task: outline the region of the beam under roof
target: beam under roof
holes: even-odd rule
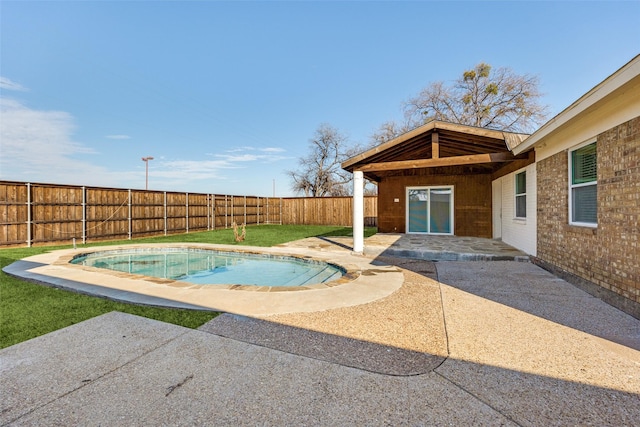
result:
[[[509,162],[519,159],[510,152],[499,152],[495,153],[491,153],[448,157],[425,159],[371,163],[363,165],[354,169],[363,172],[374,172],[409,169],[464,165],[488,163],[501,162]]]

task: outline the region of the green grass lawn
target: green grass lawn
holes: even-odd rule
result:
[[[4,348],[111,311],[119,311],[146,317],[195,329],[215,317],[218,313],[208,311],[186,310],[150,307],[118,302],[36,284],[17,279],[0,271],[0,348]],[[352,232],[351,228],[328,226],[301,226],[262,225],[247,227],[246,241],[235,243],[232,229],[210,231],[123,241],[102,242],[77,246],[82,247],[137,243],[160,243],[181,242],[231,244],[268,247],[313,236],[350,236]],[[0,269],[22,258],[59,249],[71,248],[71,246],[46,246],[42,247],[0,249]],[[376,228],[366,228],[365,232],[366,237],[376,233]]]

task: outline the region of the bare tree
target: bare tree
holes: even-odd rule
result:
[[[316,131],[314,136],[309,142],[310,153],[299,159],[299,169],[287,172],[293,181],[292,189],[297,193],[301,193],[308,197],[339,196],[350,195],[351,174],[340,167],[342,162],[355,154],[355,149],[350,149],[347,145],[347,138],[329,124],[321,124]]]
[[[481,63],[466,71],[450,88],[442,82],[432,83],[420,92],[418,96],[410,99],[404,104],[405,116],[412,128],[434,119],[473,126],[516,132],[530,132],[543,123],[547,115],[547,106],[538,103],[542,95],[538,89],[538,78],[527,74],[523,75],[515,74],[510,68],[500,68],[493,70],[489,64]]]
[[[368,148],[373,148],[371,147],[377,146],[393,139],[410,130],[411,128],[407,123],[403,124],[399,124],[394,121],[388,121],[379,126],[379,127],[370,137],[370,143]]]

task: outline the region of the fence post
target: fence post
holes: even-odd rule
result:
[[[189,231],[189,194],[187,191],[186,196],[186,233],[190,232]]]
[[[210,229],[210,196],[208,193],[206,196],[206,203],[207,221],[207,231],[211,230]]]
[[[281,226],[282,224],[282,216],[283,218],[282,211],[282,198],[280,198],[279,201],[280,207],[279,212],[280,210],[280,220],[279,222]]]
[[[82,243],[85,244],[86,242],[86,187],[82,185]]]
[[[261,224],[260,223],[260,198],[258,195],[257,200],[257,225]]]
[[[212,194],[212,229],[215,230],[217,226],[216,222],[217,212],[217,204],[216,206],[217,199],[216,201],[217,197],[216,194]]]
[[[166,237],[167,233],[167,193],[168,192],[164,191],[164,200],[163,204],[164,210],[164,234]]]
[[[247,204],[246,202],[247,198],[245,194],[244,199],[244,220],[243,222],[246,226],[247,222]]]
[[[128,191],[128,240],[131,240],[132,238],[132,192],[130,188]]]

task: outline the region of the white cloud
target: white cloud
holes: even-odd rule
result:
[[[0,179],[24,182],[82,185],[103,187],[144,188],[145,178],[145,167],[141,164],[129,170],[113,170],[106,166],[100,166],[82,157],[87,154],[100,155],[94,149],[74,139],[76,121],[73,115],[64,111],[32,109],[20,101],[9,98],[0,98],[0,154]],[[149,188],[171,191],[229,191],[229,184],[235,179],[233,171],[244,179],[253,175],[259,168],[252,166],[256,163],[269,163],[284,159],[283,150],[278,148],[256,148],[247,146],[224,151],[220,154],[209,154],[207,158],[195,160],[169,160],[160,154],[149,165]],[[131,137],[124,134],[111,134],[104,137],[116,140],[125,140]],[[104,157],[96,156],[96,163]]]
[[[5,77],[0,76],[0,89],[6,90],[21,91],[27,91],[28,89],[18,83],[11,80]]]
[[[219,177],[219,171],[222,169],[237,169],[237,167],[225,160],[206,160],[202,161],[180,160],[174,161],[166,161],[159,163],[156,173],[160,176],[171,178],[175,178],[181,176],[188,175],[190,179],[197,179],[214,178]]]
[[[256,155],[252,154],[230,155],[219,154],[214,156],[219,157],[225,159],[225,161],[230,162],[243,162],[254,161],[258,160],[261,156]]]
[[[18,161],[39,164],[44,163],[48,164],[55,160],[59,161],[72,154],[93,152],[92,150],[71,140],[71,135],[75,129],[74,118],[68,113],[60,111],[41,111],[29,109],[16,100],[2,98],[0,102],[0,110],[3,118],[0,129],[2,137],[3,159],[9,156]]]
[[[86,178],[90,178],[94,183],[98,180],[103,180],[109,173],[103,168],[74,159],[74,155],[95,153],[92,149],[73,140],[72,135],[75,129],[75,120],[69,113],[61,111],[48,111],[34,110],[13,99],[0,98],[0,112],[2,116],[0,123],[0,136],[2,157],[0,155],[0,175],[3,179],[42,182],[76,183],[92,185]]]
[[[231,153],[238,152],[249,151],[253,151],[257,150],[253,147],[249,146],[244,146],[240,147],[236,147],[231,149],[225,150],[225,152]]]
[[[225,153],[241,153],[239,154],[208,154],[223,159],[228,162],[250,162],[259,161],[263,163],[268,163],[286,159],[290,157],[273,154],[274,153],[281,153],[286,151],[281,148],[274,147],[260,148],[256,148],[248,146],[244,146],[242,147],[238,147],[226,150]]]
[[[256,147],[248,146],[240,146],[242,147],[237,147],[226,150],[224,151],[228,153],[247,152],[285,152],[286,150],[282,148],[278,147],[254,148]]]

